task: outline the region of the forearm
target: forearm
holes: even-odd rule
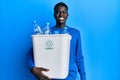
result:
[[[86,74],[84,64],[84,58],[82,52],[81,39],[80,35],[79,33],[77,40],[77,42],[76,47],[77,45],[76,50],[76,64],[78,68],[78,70],[81,76],[81,80],[86,80]]]
[[[82,80],[86,80],[86,74],[84,64],[84,58],[83,57],[76,62],[77,64],[78,69],[81,79]]]
[[[30,70],[32,69],[32,67],[36,66],[34,64],[33,53],[33,49],[31,48],[26,55],[26,58],[27,64]]]

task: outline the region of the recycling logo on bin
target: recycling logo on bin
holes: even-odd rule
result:
[[[52,40],[47,40],[45,43],[45,49],[48,50],[52,50],[53,48],[53,44]]]

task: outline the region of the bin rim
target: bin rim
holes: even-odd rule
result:
[[[34,34],[30,36],[33,37],[48,37],[52,36],[50,37],[59,36],[68,36],[71,41],[72,36],[69,34],[46,34],[48,35],[42,34]]]

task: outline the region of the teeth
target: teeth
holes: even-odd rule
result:
[[[62,17],[58,18],[61,20],[64,20],[64,18]]]

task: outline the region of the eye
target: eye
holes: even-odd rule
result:
[[[55,14],[60,14],[60,12],[59,11],[55,11]]]
[[[69,11],[65,11],[59,12],[61,11],[56,11],[55,14],[62,14],[60,13],[65,14],[69,13],[67,12]]]
[[[67,12],[67,11],[63,11],[64,14],[69,12]]]

